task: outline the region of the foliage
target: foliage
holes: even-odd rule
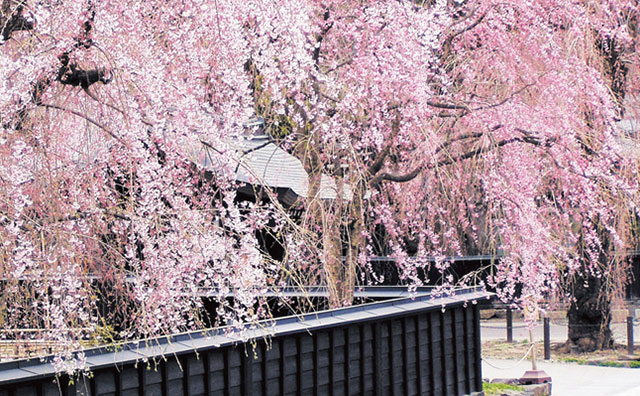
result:
[[[640,368],[640,362],[633,360],[620,361],[600,360],[590,360],[582,358],[569,357],[559,359],[564,362],[581,364],[582,365],[591,365],[605,367],[621,367],[636,368]]]
[[[522,285],[522,302],[536,302],[556,287],[561,269],[585,268],[598,276],[608,271],[598,260],[603,250],[622,251],[627,245],[627,218],[618,215],[622,209],[636,213],[637,175],[616,134],[615,122],[623,113],[621,99],[634,85],[626,76],[635,55],[637,8],[633,1],[445,1],[181,0],[132,2],[5,0],[1,4],[0,83],[0,267],[2,282],[0,322],[13,338],[26,337],[17,328],[46,328],[39,336],[60,343],[58,369],[82,367],[82,357],[69,353],[101,328],[126,339],[198,328],[209,322],[201,317],[203,292],[218,299],[218,321],[239,325],[268,314],[259,300],[265,287],[294,281],[296,276],[330,285],[333,305],[350,304],[357,266],[366,274],[369,255],[381,253],[395,256],[406,280],[419,284],[418,271],[429,264],[418,257],[435,256],[445,284],[451,282],[444,256],[501,249],[505,254],[495,280],[505,298]],[[309,200],[300,203],[303,217],[296,225],[270,193],[259,203],[238,203],[234,176],[238,155],[230,142],[243,137],[242,123],[255,115],[263,117],[280,145],[301,159],[309,175]],[[281,236],[286,252],[284,262],[265,261],[255,233],[268,227]],[[317,199],[323,174],[333,177],[337,200]],[[216,167],[213,172],[200,166],[205,158]],[[233,304],[224,299],[232,290],[236,298]]]
[[[483,382],[483,390],[486,395],[501,395],[505,391],[513,390],[514,391],[523,391],[525,388],[521,386],[501,383],[495,383]]]

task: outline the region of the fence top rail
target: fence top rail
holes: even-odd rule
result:
[[[408,315],[422,311],[436,310],[471,303],[489,298],[491,294],[479,287],[458,288],[448,295],[436,296],[426,290],[419,291],[411,296],[323,311],[262,321],[248,325],[244,328],[222,327],[201,331],[185,333],[84,350],[89,371],[106,367],[198,351],[219,348],[249,341],[284,335],[316,331],[325,328]],[[56,372],[52,363],[52,356],[41,359],[22,359],[0,363],[0,385],[54,376]]]
[[[354,298],[392,298],[411,297],[430,293],[437,287],[433,286],[426,286],[410,288],[407,286],[358,286],[354,292]],[[327,286],[286,286],[284,287],[274,287],[266,289],[261,296],[271,297],[329,298],[329,292]],[[201,297],[218,297],[217,289],[207,293],[201,293]],[[224,295],[232,299],[236,294],[232,291]]]

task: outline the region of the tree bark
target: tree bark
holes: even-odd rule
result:
[[[307,204],[309,216],[309,227],[319,234],[319,239],[322,245],[321,250],[324,278],[329,294],[328,302],[330,307],[334,308],[351,305],[353,301],[356,279],[357,260],[363,244],[362,231],[363,224],[362,213],[362,193],[364,186],[364,182],[355,178],[345,180],[345,172],[339,171],[329,175],[335,183],[336,193],[335,199],[320,199],[324,167],[315,148],[318,143],[313,136],[302,134],[304,144],[299,144],[296,154],[301,160],[308,175],[309,182]],[[333,168],[341,169],[340,163],[336,162]],[[346,193],[347,189],[352,190],[349,198]]]
[[[604,285],[603,279],[594,276],[585,271],[585,274],[578,275],[570,286],[573,297],[567,314],[568,318],[568,346],[572,348],[576,347],[581,352],[593,351],[598,349],[611,348],[613,344],[612,334],[609,327],[611,319],[610,312],[610,302],[607,296],[602,295]]]
[[[323,259],[324,265],[325,279],[329,294],[329,304],[331,308],[343,306],[348,298],[346,294],[345,277],[342,259],[342,242],[340,226],[340,217],[336,215],[339,208],[331,208],[331,202],[322,202],[323,209],[322,229]]]
[[[334,180],[336,185],[336,196],[334,200],[322,202],[322,234],[325,273],[329,296],[329,305],[333,308],[351,305],[353,303],[356,280],[356,270],[358,262],[358,257],[362,247],[362,204],[355,181],[349,185],[352,191],[351,199],[347,199],[345,189],[347,185],[342,177],[336,176]]]

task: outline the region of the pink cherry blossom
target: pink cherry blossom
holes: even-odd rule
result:
[[[453,282],[447,256],[504,251],[493,280],[506,300],[522,285],[522,298],[538,302],[557,289],[564,272],[586,265],[595,274],[606,272],[599,260],[601,253],[622,252],[631,242],[630,219],[637,215],[638,169],[622,146],[615,122],[623,117],[637,89],[635,2],[624,0],[590,1],[399,1],[271,0],[265,1],[205,0],[132,2],[81,0],[48,1],[3,1],[0,55],[0,276],[4,284],[0,297],[0,326],[15,339],[32,337],[16,330],[42,327],[38,337],[56,342],[57,366],[61,371],[83,368],[83,357],[70,351],[91,344],[201,328],[210,323],[203,315],[203,293],[219,302],[215,324],[253,322],[266,313],[261,296],[266,288],[277,285],[324,282],[333,287],[332,305],[350,303],[349,294],[335,292],[381,278],[369,273],[368,256],[387,255],[395,257],[404,279],[416,286],[432,255],[447,287]],[[256,115],[265,119],[265,128],[281,146],[300,159],[309,174],[310,197],[296,204],[302,214],[294,218],[267,190],[259,203],[239,203],[235,178],[237,155],[232,142],[244,134],[243,123]],[[286,251],[282,261],[270,260],[258,237],[270,231]],[[338,199],[325,202],[314,197],[323,174],[333,180]],[[216,169],[202,167],[204,155]]]

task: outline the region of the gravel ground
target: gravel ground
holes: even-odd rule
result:
[[[569,362],[582,364],[625,367],[629,367],[640,366],[640,354],[636,353],[633,357],[626,355],[626,346],[619,346],[617,349],[583,353],[572,353],[567,351],[562,342],[553,342],[551,345],[551,362]],[[498,359],[514,359],[519,360],[530,350],[530,344],[527,342],[521,342],[509,343],[497,340],[487,341],[482,344],[482,353],[483,357]],[[537,342],[535,348],[536,356],[537,360],[542,361],[544,356],[544,348],[542,342]],[[530,361],[530,355],[525,359]],[[637,374],[640,375],[640,369]]]

